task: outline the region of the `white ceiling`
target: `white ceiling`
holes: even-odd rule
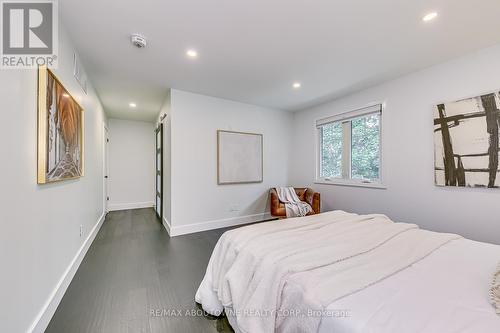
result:
[[[142,0],[60,0],[60,7],[63,21],[75,43],[90,78],[98,92],[109,117],[145,120],[153,120],[157,114],[167,89],[174,88],[259,105],[294,111],[318,104],[369,86],[500,42],[500,1],[496,0],[298,0],[172,0],[165,1]],[[129,35],[135,32],[145,34],[149,43],[145,50],[130,46]],[[425,23],[420,19],[430,11],[437,11],[440,16],[434,21]],[[185,54],[188,48],[195,48],[200,56],[196,59],[188,59]],[[298,90],[291,89],[293,81],[300,81],[303,87]],[[139,106],[133,111],[127,105],[133,100]]]

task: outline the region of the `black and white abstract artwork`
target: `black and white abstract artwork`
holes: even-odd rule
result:
[[[499,135],[500,113],[500,92],[493,93],[449,103],[437,105],[435,109],[434,125],[435,155],[435,183],[439,186],[472,187],[498,188],[500,184],[499,165]]]

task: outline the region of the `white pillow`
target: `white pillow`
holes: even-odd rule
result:
[[[500,264],[499,264],[496,272],[494,275],[492,285],[490,291],[490,295],[491,303],[495,309],[497,314],[500,315]]]

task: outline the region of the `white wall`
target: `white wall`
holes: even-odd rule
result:
[[[171,90],[172,135],[171,140],[171,172],[172,188],[171,235],[259,220],[269,216],[268,192],[270,187],[287,185],[289,177],[288,171],[289,163],[289,143],[291,139],[292,114],[285,112],[177,90]],[[217,129],[259,133],[263,133],[264,151],[264,179],[263,183],[228,185],[217,185],[217,140],[216,133]]]
[[[2,156],[0,171],[2,175],[0,190],[0,272],[0,332],[27,332],[33,324],[37,331],[43,330],[51,314],[55,310],[54,303],[50,303],[53,293],[61,280],[75,257],[103,213],[102,143],[104,114],[99,99],[90,84],[88,96],[84,94],[73,76],[73,46],[64,28],[60,25],[59,42],[59,67],[55,73],[68,90],[81,104],[85,111],[85,176],[79,179],[37,186],[37,70],[0,70],[0,109],[2,113],[2,129],[0,133],[0,149]],[[42,316],[47,305],[47,316]],[[80,237],[80,225],[84,227]],[[63,296],[57,293],[55,299]]]
[[[459,233],[473,239],[492,242],[500,244],[500,189],[441,188],[434,186],[433,135],[433,107],[436,103],[456,100],[500,89],[500,45],[412,74],[311,109],[295,113],[294,132],[301,134],[295,136],[294,145],[297,149],[291,161],[291,180],[294,185],[312,185],[315,175],[315,119],[354,109],[375,101],[386,101],[383,119],[383,173],[386,190],[323,185],[313,185],[322,194],[323,210],[340,209],[362,213],[374,212],[387,214],[395,220],[416,223],[427,229]]]
[[[155,142],[154,123],[148,122],[113,119],[109,119],[108,123],[109,135],[110,141],[108,145],[109,167],[109,199],[108,210],[133,209],[133,208],[152,207],[155,199]]]

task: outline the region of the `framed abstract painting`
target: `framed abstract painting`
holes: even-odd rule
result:
[[[78,178],[84,176],[84,114],[82,108],[52,72],[44,66],[38,69],[38,147],[37,152],[38,164],[37,183],[43,184]]]
[[[492,93],[448,103],[439,104],[435,107],[434,124],[435,159],[435,184],[439,186],[495,188],[500,187],[499,157],[500,92]]]

